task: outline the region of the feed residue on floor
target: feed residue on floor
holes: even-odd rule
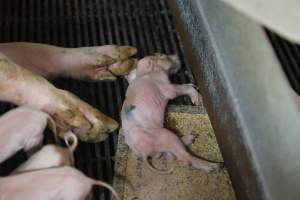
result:
[[[176,161],[171,162],[163,160],[155,161],[154,165],[159,168],[165,168],[169,169],[175,167],[174,171],[170,174],[166,175],[156,173],[152,171],[131,151],[128,148],[124,141],[124,137],[120,133],[115,171],[117,175],[114,179],[114,185],[124,200],[142,199],[145,200],[200,200],[204,199],[211,200],[230,200],[235,199],[235,197],[228,174],[226,170],[216,173],[209,174],[198,170],[187,167]],[[168,112],[166,119],[166,126],[180,136],[192,133],[198,136],[193,144],[189,147],[192,152],[197,155],[204,158],[215,161],[222,161],[222,157],[220,152],[207,114],[195,114],[176,112]]]

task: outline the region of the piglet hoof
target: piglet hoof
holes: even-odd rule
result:
[[[209,167],[206,169],[204,170],[207,171],[209,173],[217,172],[221,171],[224,167],[224,164],[222,163],[211,163]]]
[[[191,84],[187,84],[191,86],[198,91],[199,91],[199,87],[197,85],[190,83]]]
[[[194,143],[194,142],[197,137],[197,135],[191,134],[187,135],[185,135],[181,137],[182,142],[187,146],[188,146]]]
[[[195,90],[191,95],[191,100],[194,105],[199,106],[202,104],[202,96]]]

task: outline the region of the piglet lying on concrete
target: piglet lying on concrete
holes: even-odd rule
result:
[[[173,133],[163,127],[165,110],[168,100],[175,98],[181,95],[188,95],[194,104],[198,105],[201,101],[201,97],[193,84],[184,84],[180,85],[170,83],[168,76],[171,73],[175,73],[180,67],[179,60],[176,55],[169,56],[165,55],[158,55],[154,56],[148,56],[138,61],[137,68],[126,77],[129,82],[129,86],[126,94],[126,98],[121,111],[122,127],[124,131],[125,139],[128,145],[147,162],[153,170],[153,166],[149,163],[149,158],[159,158],[162,154],[171,159],[177,159],[192,167],[203,170],[207,172],[216,171],[220,169],[220,163],[215,163],[203,160],[192,155],[186,150],[185,146],[192,142],[194,138],[190,135],[186,136],[181,140]]]
[[[48,168],[55,167],[66,166],[70,166],[74,165],[74,152],[77,146],[78,142],[77,137],[71,132],[67,132],[64,136],[65,141],[68,146],[68,148],[64,148],[59,146],[50,144],[48,145],[43,146],[43,148],[34,154],[24,163],[12,172],[12,174],[29,171]],[[70,141],[71,139],[72,143],[70,145]]]
[[[43,132],[47,125],[47,120],[49,117],[46,113],[32,108],[26,107],[19,107],[6,113],[0,117],[0,163],[8,158],[18,151],[22,149],[28,153],[32,153],[41,145],[43,137]]]
[[[87,177],[79,171],[71,167],[61,167],[55,168],[46,169],[23,173],[6,177],[0,178],[0,199],[3,200],[55,200],[83,200],[87,198],[93,185],[103,186],[111,191],[116,198],[116,199],[120,200],[120,199],[114,189],[109,185],[103,182],[98,180],[94,180]]]

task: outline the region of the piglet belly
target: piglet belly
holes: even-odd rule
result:
[[[144,127],[149,126],[157,125],[158,126],[162,126],[164,118],[164,114],[166,105],[167,105],[167,101],[163,95],[159,90],[157,87],[149,87],[148,85],[143,88],[143,90],[136,91],[134,95],[131,96],[129,95],[126,100],[124,106],[131,107],[133,106],[132,112],[130,113],[135,120],[136,121],[140,124],[144,125]]]

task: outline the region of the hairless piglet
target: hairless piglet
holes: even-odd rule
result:
[[[106,183],[99,180],[95,180],[87,177],[84,174],[72,167],[64,166],[65,167],[52,168],[11,175],[7,177],[0,177],[0,199],[3,200],[51,200],[55,199],[64,200],[83,200],[90,196],[89,195],[93,185],[104,187],[111,191],[117,200],[121,200],[116,192],[111,186]]]
[[[43,137],[43,132],[47,125],[47,120],[50,120],[50,124],[55,127],[55,124],[48,114],[36,109],[28,107],[23,106],[12,110],[6,113],[0,117],[0,124],[3,124],[0,127],[0,163],[8,158],[21,149],[25,150],[29,154],[31,154],[37,150],[41,145]],[[55,137],[57,137],[55,131],[54,131]],[[55,128],[52,130],[56,130]]]
[[[30,157],[26,162],[22,164],[16,169],[11,173],[14,174],[29,171],[42,169],[54,167],[66,166],[70,166],[74,165],[74,152],[77,146],[78,142],[78,140],[76,136],[71,132],[67,132],[69,133],[64,134],[65,143],[67,144],[68,148],[64,148],[59,146],[50,144],[48,145],[43,146],[42,149],[37,152]],[[70,145],[70,141],[71,139],[72,143]]]
[[[181,140],[173,133],[164,127],[164,119],[165,111],[168,101],[181,95],[188,95],[194,104],[199,105],[201,102],[201,97],[193,84],[172,84],[167,76],[179,70],[180,66],[179,60],[176,55],[167,55],[157,54],[155,55],[146,57],[138,61],[137,66],[127,77],[129,84],[126,94],[126,98],[123,105],[121,113],[122,127],[124,131],[125,139],[127,143],[135,153],[141,156],[151,169],[154,169],[149,160],[158,158],[163,155],[170,159],[177,159],[197,169],[201,169],[207,172],[217,171],[221,168],[222,164],[207,161],[194,156],[187,151],[185,146],[193,142],[194,136],[190,135],[184,136]],[[166,173],[170,171],[160,171]]]

